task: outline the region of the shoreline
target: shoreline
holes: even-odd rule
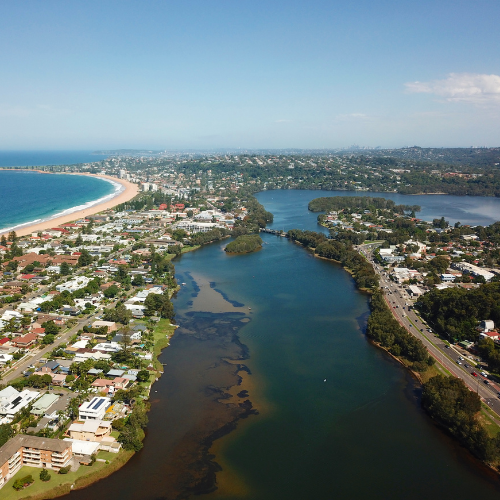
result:
[[[105,180],[114,185],[120,185],[120,187],[115,193],[111,193],[102,198],[112,197],[99,202],[99,200],[92,200],[97,203],[80,210],[76,210],[62,215],[54,214],[54,216],[42,221],[30,221],[12,226],[12,227],[0,229],[0,235],[5,235],[12,231],[16,232],[17,236],[27,236],[33,233],[60,226],[62,224],[71,222],[81,218],[85,218],[105,210],[111,209],[117,205],[130,200],[138,194],[139,190],[138,186],[128,181],[107,175],[102,175],[83,173],[59,173],[51,175],[83,175]],[[30,172],[39,172],[45,174],[51,173],[35,170],[27,170]],[[4,169],[3,170],[27,171],[24,169]],[[70,207],[64,211],[70,210],[76,207]],[[92,201],[87,202],[92,204]]]

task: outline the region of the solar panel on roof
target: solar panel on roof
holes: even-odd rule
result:
[[[12,408],[16,408],[22,400],[22,397],[20,396],[16,398],[12,401],[11,405],[12,403]]]
[[[104,399],[102,399],[98,401],[93,407],[94,410],[97,410],[102,404],[103,402],[104,404]]]

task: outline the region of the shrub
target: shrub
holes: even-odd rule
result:
[[[32,475],[29,475],[22,478],[17,479],[13,484],[13,488],[19,491],[20,490],[30,485],[34,482]]]
[[[67,467],[63,467],[59,470],[59,474],[67,474],[70,470],[70,466],[65,466]]]
[[[40,480],[44,481],[45,482],[49,481],[51,478],[51,476],[47,470],[48,469],[42,469],[39,475]]]

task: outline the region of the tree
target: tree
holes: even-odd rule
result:
[[[45,482],[49,481],[51,479],[51,475],[49,473],[47,469],[42,469],[39,475],[40,480],[44,481]]]
[[[173,306],[169,298],[162,294],[156,294],[150,293],[146,298],[144,304],[146,308],[144,311],[145,316],[151,316],[157,313],[163,318],[173,319],[175,315]]]
[[[136,274],[133,279],[132,281],[132,285],[138,287],[144,286],[144,281],[143,277],[139,274]]]
[[[57,326],[53,320],[51,320],[46,322],[42,323],[42,326],[45,330],[45,334],[56,335],[59,333],[60,329],[61,328]]]
[[[71,274],[71,266],[66,262],[62,262],[60,266],[60,273],[62,276],[66,276],[70,274]]]
[[[116,296],[120,291],[120,290],[117,285],[115,285],[113,284],[105,290],[104,291],[103,293],[106,298],[112,298]]]
[[[44,345],[48,345],[53,343],[55,339],[55,336],[52,334],[46,334],[43,338],[41,343]]]
[[[145,382],[149,380],[150,376],[150,374],[148,370],[140,370],[137,375],[137,380],[140,382]]]
[[[90,265],[93,261],[93,259],[89,252],[85,249],[81,249],[81,254],[78,259],[78,266],[80,267],[84,267]]]
[[[1,424],[0,427],[0,447],[4,445],[10,438],[14,436],[14,430],[11,426],[10,424]]]
[[[187,232],[185,230],[181,229],[177,229],[172,232],[172,237],[174,240],[181,241],[188,236]]]

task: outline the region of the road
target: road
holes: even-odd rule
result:
[[[380,285],[387,303],[396,319],[411,333],[422,341],[430,353],[438,363],[455,376],[462,379],[470,389],[479,394],[482,399],[496,414],[500,416],[500,387],[486,378],[477,370],[472,362],[475,358],[469,353],[460,351],[455,347],[440,339],[420,317],[412,307],[414,301],[403,287],[392,281],[386,271],[374,261],[372,252],[376,244],[360,245],[359,250],[372,264],[380,279]]]
[[[85,318],[79,319],[76,325],[68,331],[57,336],[55,342],[46,346],[40,345],[36,348],[28,352],[28,355],[12,365],[11,369],[2,375],[2,383],[8,383],[14,379],[20,377],[25,370],[31,365],[36,363],[41,358],[42,358],[56,347],[63,343],[67,343],[70,337],[76,334],[85,324],[89,324],[96,320],[96,316],[103,312],[98,308],[93,315]],[[51,287],[47,286],[40,286],[37,291],[31,292],[22,299],[24,303],[34,298],[42,295]],[[132,244],[109,255],[108,259],[116,258],[125,252],[131,250]],[[72,276],[62,277],[60,282],[65,281],[69,278],[73,278],[79,275],[84,274],[87,268],[77,270]],[[0,316],[8,309],[13,309],[13,305],[7,305],[0,309]],[[109,307],[116,306],[116,300],[107,305]],[[54,283],[50,286],[53,286],[57,283]]]
[[[62,343],[67,343],[71,336],[75,335],[85,324],[88,324],[94,321],[97,315],[101,313],[100,311],[91,316],[79,319],[76,325],[66,332],[58,335],[53,343],[46,346],[40,345],[36,348],[29,351],[27,356],[23,358],[13,365],[12,369],[2,376],[2,383],[8,383],[14,379],[20,377],[25,370],[31,365],[36,363],[39,359],[44,357]]]

